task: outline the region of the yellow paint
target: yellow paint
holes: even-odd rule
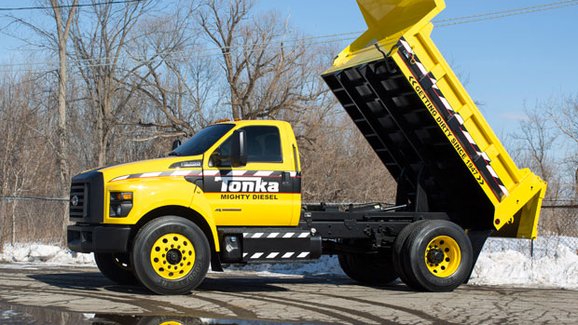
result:
[[[368,30],[364,33],[338,55],[332,68],[325,73],[327,73],[338,70],[383,58],[383,54],[375,48],[376,43],[381,50],[386,53],[391,52],[400,37],[409,34],[413,34],[418,30],[422,28],[424,24],[428,24],[431,19],[445,8],[445,3],[441,0],[357,0],[360,9],[368,26]]]
[[[368,25],[368,30],[337,56],[332,68],[327,73],[383,58],[384,54],[391,55],[410,83],[411,73],[403,64],[395,46],[400,38],[404,37],[427,70],[433,72],[438,81],[437,85],[451,105],[463,118],[467,129],[482,151],[488,153],[493,168],[502,180],[510,194],[500,200],[494,196],[487,184],[479,184],[494,207],[493,223],[498,230],[508,223],[518,221],[517,237],[535,238],[540,207],[547,185],[528,170],[518,169],[430,38],[433,27],[430,20],[445,7],[443,0],[357,0]],[[216,230],[218,226],[294,226],[298,224],[301,210],[301,193],[237,193],[248,197],[223,197],[221,193],[204,193],[201,188],[179,176],[152,176],[144,178],[118,179],[124,176],[146,173],[154,173],[178,170],[194,170],[215,171],[209,164],[209,157],[234,131],[245,126],[260,125],[271,125],[280,129],[283,163],[250,163],[241,168],[232,168],[237,171],[251,170],[300,172],[299,158],[296,141],[290,124],[279,121],[233,121],[234,128],[221,139],[203,155],[192,157],[171,157],[132,163],[102,169],[105,184],[104,223],[134,225],[146,214],[160,207],[177,206],[192,210],[205,219],[213,234],[215,248],[219,251],[218,237]],[[110,192],[133,192],[133,208],[126,218],[113,218],[109,216]],[[171,164],[192,160],[202,161],[202,166],[178,169],[170,169]],[[475,179],[479,173],[474,167],[470,172]],[[454,135],[447,133],[450,142]]]
[[[220,226],[294,226],[298,224],[301,210],[301,193],[279,193],[222,193],[206,193],[205,196],[212,209],[216,224]],[[230,169],[234,171],[252,170],[263,171],[299,171],[294,158],[293,149],[296,144],[294,134],[291,127],[287,122],[275,121],[237,121],[237,127],[230,131],[231,135],[237,129],[245,126],[260,125],[276,126],[279,130],[281,136],[283,161],[279,163],[256,163],[250,162],[245,166]],[[227,134],[206,152],[208,157],[228,138]],[[208,159],[204,159],[202,168],[207,172],[219,170],[215,167],[211,167]]]
[[[283,171],[300,172],[299,159],[296,141],[291,127],[287,122],[277,121],[234,121],[235,126],[209,149],[204,155],[183,157],[172,157],[149,160],[114,166],[100,170],[104,175],[105,192],[104,207],[105,215],[104,224],[136,225],[143,216],[160,207],[175,206],[190,209],[205,219],[211,230],[216,250],[220,250],[217,233],[217,226],[294,226],[298,224],[301,210],[301,193],[204,193],[200,187],[188,181],[182,176],[153,176],[157,173],[180,171],[212,171],[217,169],[208,165],[208,158],[234,131],[245,126],[258,125],[276,126],[280,130],[283,161],[282,163],[249,163],[244,167],[232,169],[237,171],[246,170]],[[131,192],[133,196],[133,208],[127,216],[122,218],[110,217],[110,192]],[[202,161],[198,167],[182,168],[170,168],[170,166],[181,161]],[[222,195],[236,195],[243,194],[249,196],[223,199]],[[149,177],[125,178],[130,175],[139,175],[149,173]],[[232,209],[241,209],[233,212]]]
[[[491,161],[491,166],[504,184],[509,194],[501,198],[496,197],[486,182],[478,182],[495,209],[492,222],[498,231],[508,223],[519,223],[515,236],[521,238],[535,238],[541,205],[546,189],[546,183],[527,169],[519,170],[475,104],[430,37],[433,27],[431,20],[446,7],[443,0],[357,0],[368,27],[367,31],[339,54],[333,65],[326,73],[331,73],[369,62],[383,59],[385,55],[390,55],[411,85],[414,77],[404,63],[396,45],[403,36],[427,71],[432,73],[437,80],[437,86],[455,111],[464,119],[464,125],[482,152],[486,153]],[[469,170],[474,179],[478,179],[481,173],[475,166]],[[450,142],[456,137],[450,132],[444,132]],[[427,95],[420,98],[425,102],[430,100]],[[430,114],[435,118],[436,111],[430,110]],[[467,166],[469,157],[462,158]],[[443,128],[442,122],[438,121],[438,127]],[[454,147],[458,154],[460,148]]]
[[[194,246],[188,238],[178,233],[169,233],[158,238],[152,246],[150,254],[150,261],[155,272],[164,279],[173,280],[177,280],[185,277],[190,273],[194,266],[196,256]]]
[[[459,268],[461,261],[461,249],[457,242],[451,237],[443,235],[445,236],[437,236],[428,243],[424,256],[426,266],[432,275],[442,278],[446,278],[454,274]],[[443,260],[438,263],[433,263],[428,259],[428,255],[436,251],[443,254]]]

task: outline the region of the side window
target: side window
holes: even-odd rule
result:
[[[245,130],[247,142],[247,162],[261,162],[282,163],[280,136],[278,128],[273,126],[249,126],[241,129]],[[216,151],[218,154],[220,161],[220,166],[230,166],[231,142],[230,138],[222,143]]]
[[[282,162],[280,135],[277,127],[271,126],[252,126],[243,128],[246,132],[247,146],[248,162]]]
[[[212,155],[209,162],[209,166],[219,166],[224,167],[231,166],[231,139],[230,137],[224,141],[215,151]]]

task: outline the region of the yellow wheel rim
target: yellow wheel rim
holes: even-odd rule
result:
[[[157,239],[151,249],[150,258],[151,263],[156,273],[163,278],[171,280],[177,280],[184,277],[193,269],[195,258],[195,250],[190,240],[181,234],[174,233],[170,233],[162,236]]]
[[[427,268],[435,277],[445,278],[450,276],[456,272],[461,262],[461,250],[457,242],[452,238],[448,236],[437,236],[430,241],[426,249],[424,257]]]

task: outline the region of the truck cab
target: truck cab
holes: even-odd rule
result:
[[[87,172],[73,178],[71,195],[70,216],[75,225],[68,227],[69,247],[75,251],[95,253],[97,262],[105,275],[115,279],[120,272],[130,279],[132,271],[130,257],[134,239],[143,225],[159,217],[172,216],[193,222],[205,238],[216,269],[220,269],[220,261],[235,262],[244,262],[248,259],[260,260],[259,256],[226,254],[223,258],[218,255],[223,245],[235,245],[231,241],[242,242],[236,235],[224,236],[224,232],[248,233],[237,227],[250,228],[264,227],[283,231],[283,227],[297,228],[301,215],[301,174],[298,149],[293,131],[289,123],[281,121],[228,121],[212,125],[200,131],[188,141],[172,151],[168,157],[113,166]],[[310,248],[304,247],[291,258],[312,258],[312,254],[302,255]],[[294,232],[293,236],[310,237]],[[178,257],[177,271],[181,261]],[[164,247],[171,250],[171,245]],[[311,245],[307,240],[305,246]],[[187,254],[181,250],[180,255]],[[275,260],[271,255],[269,261]],[[316,251],[320,254],[320,246]]]

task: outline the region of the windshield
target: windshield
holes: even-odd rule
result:
[[[195,134],[192,138],[181,145],[169,154],[171,155],[176,156],[187,156],[198,155],[203,153],[207,150],[218,140],[225,134],[234,127],[234,124],[216,124],[208,127],[202,130]]]

